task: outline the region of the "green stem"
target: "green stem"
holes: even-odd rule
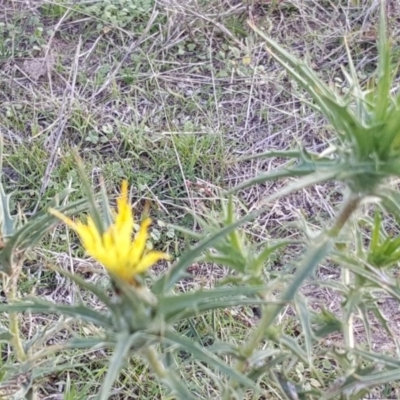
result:
[[[334,225],[328,233],[332,237],[336,237],[343,227],[346,222],[357,208],[362,198],[359,194],[351,196],[339,215]],[[344,323],[344,338],[346,347],[350,349],[354,348],[355,341],[354,336],[353,320],[353,316],[351,313],[348,318]],[[352,280],[352,274],[347,268],[342,271],[342,281],[345,287],[350,287]]]
[[[344,336],[345,344],[348,349],[353,349],[355,344],[354,334],[353,323],[353,314],[350,314],[347,320],[343,322],[344,332]],[[347,269],[342,270],[342,281],[345,287],[349,287],[351,285],[352,281],[352,276],[351,271],[350,271],[346,268]]]
[[[358,194],[351,194],[341,211],[337,217],[333,226],[327,233],[329,237],[334,238],[338,235],[345,224],[358,207],[363,197]]]
[[[160,361],[157,353],[153,346],[148,346],[143,350],[146,357],[153,371],[158,377],[161,381],[168,376],[164,366]]]
[[[19,323],[18,313],[11,312],[9,316],[10,320],[10,331],[13,337],[12,342],[15,352],[17,359],[21,362],[26,361],[27,357],[21,341]],[[17,278],[12,276],[10,280],[11,282],[11,287],[7,294],[7,301],[11,302],[15,301],[16,297],[17,285]]]
[[[267,336],[268,330],[285,304],[293,300],[302,282],[311,274],[314,269],[325,256],[333,242],[345,224],[357,208],[362,198],[360,195],[351,195],[345,203],[341,211],[338,215],[331,229],[317,239],[316,245],[310,248],[306,254],[293,279],[281,297],[278,303],[271,304],[264,307],[262,317],[258,325],[241,353],[243,357],[237,364],[236,367],[239,372],[243,373],[247,367],[249,358],[262,340]]]

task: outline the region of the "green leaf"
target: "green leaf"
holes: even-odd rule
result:
[[[8,330],[0,329],[0,342],[10,342],[12,340],[13,336]]]
[[[111,319],[105,315],[82,305],[74,306],[64,305],[60,305],[36,299],[31,299],[33,300],[20,302],[9,304],[0,304],[0,312],[22,312],[45,313],[53,313],[75,317],[107,328],[113,328]]]
[[[297,357],[302,361],[307,364],[309,361],[307,355],[301,347],[296,339],[292,338],[287,335],[282,334],[277,338],[277,342],[291,351],[291,353]]]
[[[11,194],[6,195],[4,189],[2,182],[0,180],[0,229],[1,239],[4,241],[9,237],[13,235],[15,228],[16,222],[14,218],[12,218],[9,205],[10,201]]]
[[[125,362],[133,344],[136,340],[138,336],[141,336],[141,334],[136,333],[132,335],[128,332],[120,332],[116,338],[117,343],[115,347],[114,352],[109,363],[106,376],[105,377],[99,393],[97,397],[98,400],[108,400],[114,383],[119,374],[121,369]]]
[[[235,160],[235,162],[240,162],[249,161],[257,159],[270,158],[283,158],[296,159],[300,159],[302,155],[302,152],[298,150],[290,150],[286,151],[267,151],[263,153],[259,153],[249,156],[242,157]]]
[[[182,310],[180,314],[168,315],[166,317],[169,323],[188,318],[200,315],[209,311],[220,309],[226,309],[235,307],[240,306],[262,306],[266,304],[266,301],[262,299],[245,299],[238,297],[239,298],[225,299],[221,300],[217,302],[200,304],[195,308],[185,309],[187,310]],[[272,304],[275,302],[268,302],[268,304]]]
[[[116,341],[117,337],[113,336],[113,341],[107,340],[102,337],[91,337],[83,338],[79,337],[73,338],[69,340],[65,343],[65,347],[69,349],[78,349],[101,348],[109,348],[115,346]]]
[[[350,256],[341,255],[334,259],[345,265],[350,270],[356,274],[370,281],[370,283],[375,285],[379,287],[391,295],[398,300],[400,300],[400,288],[392,283],[393,279],[388,276],[382,271],[378,270],[372,266],[367,264],[360,265],[361,261],[352,259]]]
[[[376,252],[378,248],[380,235],[381,229],[381,215],[379,211],[376,211],[374,217],[374,222],[373,226],[371,239],[370,244],[370,249],[372,252]]]
[[[318,314],[314,315],[313,322],[316,326],[315,327],[315,333],[314,331],[315,336],[319,338],[323,338],[333,333],[342,332],[343,322],[337,318],[335,314],[329,311],[324,308]]]
[[[238,255],[233,252],[229,255],[218,254],[211,253],[207,253],[204,257],[199,260],[204,261],[228,267],[233,270],[239,273],[244,273],[245,271],[246,262],[243,257],[235,257]]]
[[[232,230],[228,235],[231,241],[230,243],[230,247],[232,250],[236,250],[239,254],[243,254],[243,250],[241,241],[238,233],[237,230]],[[233,224],[235,221],[235,210],[232,196],[229,196],[227,208],[224,211],[225,221],[226,225]]]
[[[84,168],[83,163],[77,152],[75,156],[79,175],[81,179],[83,185],[83,189],[86,196],[86,200],[88,204],[89,213],[92,218],[97,229],[99,233],[103,233],[105,229],[103,221],[97,206],[94,194],[91,186],[86,176]]]
[[[267,286],[239,286],[224,288],[215,288],[207,290],[203,289],[199,291],[186,293],[183,294],[160,296],[157,311],[161,314],[167,314],[171,316],[184,310],[187,308],[196,308],[201,305],[207,304],[211,304],[219,300],[232,298],[238,301],[241,299],[244,300],[246,296],[253,296],[259,293],[261,293],[267,290]]]
[[[389,324],[387,319],[382,313],[381,309],[374,303],[373,307],[369,307],[374,315],[386,332],[388,336],[392,339],[395,344],[397,348],[398,352],[400,347],[399,344],[399,340],[397,336],[392,330]]]
[[[400,370],[400,361],[398,358],[394,358],[388,355],[380,353],[377,353],[370,351],[361,350],[357,347],[353,349],[352,350],[353,353],[360,356],[365,359],[370,361],[380,363],[384,365],[388,368],[399,368]]]
[[[256,384],[251,380],[231,367],[216,356],[205,348],[187,338],[169,330],[166,330],[163,337],[165,342],[176,345],[183,350],[189,352],[197,359],[207,363],[209,367],[214,368],[225,374],[227,376],[242,384],[255,390],[258,392],[259,390]]]
[[[313,346],[313,334],[311,326],[310,317],[310,312],[307,306],[306,300],[304,298],[301,294],[297,294],[295,298],[295,304],[302,328],[302,331],[304,336],[304,340],[307,357],[307,360],[309,368],[313,369],[313,352],[312,354]]]
[[[243,224],[256,218],[262,211],[258,209],[258,211],[251,213],[234,223],[222,228],[221,230],[205,238],[194,247],[184,253],[176,263],[156,281],[152,288],[153,293],[159,295],[162,293],[167,293],[179,279],[186,275],[185,269],[204,251],[213,245],[213,243],[224,237],[229,233]]]
[[[9,205],[10,199],[10,194],[6,195],[4,189],[2,182],[3,164],[3,137],[4,136],[0,135],[0,239],[3,241],[14,233],[15,226],[15,222],[14,218],[12,218]],[[2,271],[10,275],[11,271]],[[0,266],[0,272],[1,270],[1,264]]]
[[[363,369],[359,368],[350,376],[346,378],[342,384],[331,388],[322,398],[323,400],[334,399],[345,392],[349,393],[359,391],[364,388],[370,388],[389,383],[397,382],[400,378],[400,368],[388,371],[379,372],[379,368],[376,366],[371,366]]]
[[[381,190],[374,194],[382,200],[382,203],[384,207],[388,212],[392,213],[399,223],[400,221],[400,195],[399,191],[392,189],[388,187],[384,187],[386,188],[381,188]]]
[[[293,243],[293,241],[282,240],[282,241],[272,245],[265,244],[264,248],[255,258],[251,263],[248,268],[252,273],[252,275],[259,276],[262,272],[264,266],[267,260],[271,255],[273,253],[280,248],[289,245]]]
[[[39,212],[33,216],[20,228],[7,240],[4,247],[0,251],[0,270],[7,273],[6,271],[11,271],[14,263],[14,254],[17,249],[21,258],[21,252],[22,252],[36,245],[41,240],[42,236],[52,228],[57,218],[47,213],[47,207],[46,210]],[[80,200],[59,208],[59,211],[67,215],[71,213],[81,212],[87,208],[86,200]],[[71,192],[67,191],[62,191],[61,195],[66,195]],[[56,198],[61,198],[61,196],[56,196]]]
[[[100,187],[101,189],[100,198],[101,202],[102,216],[103,226],[108,227],[113,223],[113,218],[112,211],[110,205],[109,200],[103,180],[101,178],[101,183]]]
[[[324,235],[317,239],[315,245],[310,247],[304,255],[291,282],[280,297],[280,302],[275,304],[269,304],[263,308],[262,326],[267,328],[273,325],[275,319],[286,303],[292,301],[304,281],[314,270],[319,263],[327,254],[331,248],[334,241],[333,239]],[[256,335],[262,335],[265,333],[257,329]]]
[[[227,192],[229,194],[269,181],[273,181],[281,178],[290,177],[306,176],[304,178],[287,185],[277,193],[264,200],[263,203],[269,202],[277,199],[296,191],[315,184],[322,183],[337,177],[340,171],[332,165],[331,169],[324,171],[317,171],[315,166],[310,165],[305,168],[302,164],[293,168],[282,169],[259,175],[246,181]]]
[[[106,291],[102,288],[89,282],[78,275],[70,272],[64,269],[55,267],[56,266],[51,266],[51,269],[57,272],[66,277],[77,284],[81,288],[83,288],[91,292],[111,310],[115,309],[115,304],[110,297]]]
[[[357,124],[354,116],[348,106],[331,88],[321,81],[314,71],[309,68],[306,64],[292,55],[268,36],[262,31],[256,27],[253,23],[249,22],[250,27],[267,42],[267,49],[271,55],[313,98],[318,105],[321,111],[338,132],[343,132],[348,135],[352,133],[348,128]]]
[[[392,82],[391,71],[391,67],[390,46],[387,37],[386,10],[384,3],[380,7],[379,29],[378,52],[378,64],[377,73],[378,77],[377,90],[377,97],[375,103],[376,106],[375,111],[375,116],[377,121],[385,122],[387,112],[389,108],[390,92]]]

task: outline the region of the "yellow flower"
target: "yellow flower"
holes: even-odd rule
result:
[[[134,223],[132,210],[128,200],[128,186],[127,181],[123,181],[120,196],[117,200],[117,211],[114,223],[109,226],[103,233],[99,232],[92,218],[89,215],[86,225],[80,221],[75,222],[70,219],[56,210],[50,209],[50,213],[62,220],[68,226],[74,230],[78,235],[88,255],[92,256],[104,266],[110,274],[130,283],[135,283],[135,276],[145,271],[159,260],[163,259],[167,260],[170,258],[168,254],[157,251],[152,251],[146,252],[146,244],[148,237],[148,229],[151,223],[151,218],[146,218],[142,221],[138,234],[133,238],[133,231]]]

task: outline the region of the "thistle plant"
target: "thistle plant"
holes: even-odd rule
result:
[[[349,71],[343,69],[349,88],[345,95],[341,95],[328,85],[323,82],[309,66],[292,55],[250,22],[251,28],[265,41],[268,52],[311,97],[313,102],[304,100],[307,104],[325,117],[331,125],[336,136],[335,144],[320,154],[312,154],[302,149],[297,152],[267,153],[256,157],[277,156],[286,157],[295,161],[294,166],[262,175],[243,183],[238,189],[282,177],[303,177],[294,184],[265,200],[267,202],[274,198],[311,185],[331,181],[339,181],[345,184],[348,190],[347,197],[336,219],[330,228],[323,232],[317,240],[316,245],[309,248],[300,267],[292,282],[281,297],[285,301],[293,300],[301,284],[313,271],[318,264],[330,251],[343,227],[360,208],[362,202],[379,198],[388,211],[394,211],[398,216],[397,202],[398,194],[387,185],[389,178],[398,177],[400,173],[399,143],[400,139],[400,94],[392,95],[393,80],[396,74],[397,68],[393,68],[390,55],[390,43],[387,37],[385,9],[384,3],[381,7],[380,16],[378,50],[378,64],[375,78],[371,78],[368,87],[363,88],[359,82],[349,49],[346,43],[348,57]],[[353,331],[350,315],[345,334],[349,346],[354,347]],[[263,329],[270,325],[280,309],[273,307],[265,318]],[[351,285],[351,278],[348,269],[342,268],[343,285]]]
[[[145,215],[141,223],[137,235],[133,234],[134,220],[128,197],[128,186],[126,180],[122,184],[121,193],[117,200],[117,212],[113,212],[103,186],[99,204],[81,170],[89,213],[86,223],[76,221],[65,215],[66,210],[50,207],[48,217],[53,221],[54,215],[77,233],[87,254],[95,258],[103,265],[110,275],[110,285],[106,290],[86,281],[78,275],[60,269],[56,271],[75,282],[81,290],[91,293],[103,306],[103,311],[97,311],[84,304],[69,306],[55,304],[36,298],[20,301],[13,301],[6,305],[0,306],[0,310],[14,313],[21,311],[55,313],[72,317],[96,326],[103,333],[97,337],[71,339],[62,346],[55,346],[42,353],[29,355],[22,363],[22,369],[32,370],[33,361],[45,363],[49,354],[72,348],[99,347],[113,349],[114,354],[111,358],[107,374],[98,395],[98,399],[108,399],[113,384],[124,364],[134,355],[140,355],[151,367],[153,371],[175,397],[196,398],[181,381],[173,365],[173,355],[178,351],[186,351],[216,370],[222,372],[245,387],[257,388],[254,382],[217,356],[220,351],[217,347],[212,350],[198,345],[176,330],[176,324],[212,310],[239,305],[259,305],[264,303],[259,294],[266,286],[261,284],[237,287],[223,286],[205,291],[201,290],[191,293],[174,293],[173,287],[176,282],[186,276],[185,269],[213,243],[233,231],[239,222],[230,225],[200,241],[196,246],[176,261],[173,267],[149,284],[145,274],[149,267],[159,260],[170,260],[169,254],[159,251],[146,251],[146,244],[151,219]],[[222,351],[227,354],[238,351],[229,345]],[[50,358],[46,372],[54,368],[54,360]]]
[[[255,177],[232,190],[228,199],[221,198],[221,215],[195,217],[202,228],[200,232],[188,232],[196,243],[174,260],[163,250],[147,250],[146,244],[151,222],[146,210],[136,233],[128,192],[128,183],[123,181],[115,212],[103,186],[99,197],[94,194],[82,170],[81,177],[84,188],[85,206],[51,204],[49,213],[41,212],[19,230],[14,230],[14,222],[4,201],[2,210],[5,245],[1,250],[2,270],[8,279],[21,273],[20,251],[32,247],[42,234],[53,226],[56,217],[76,232],[86,253],[105,267],[110,279],[107,287],[98,286],[69,271],[53,268],[56,272],[71,280],[82,293],[89,294],[101,306],[95,310],[82,298],[74,305],[57,304],[36,297],[20,299],[15,294],[0,310],[15,316],[18,312],[53,313],[81,321],[97,333],[87,337],[74,336],[57,346],[48,346],[45,351],[34,353],[31,345],[15,341],[16,331],[10,322],[10,343],[18,354],[18,368],[31,374],[25,392],[32,393],[34,382],[54,369],[67,350],[106,349],[111,353],[106,375],[96,395],[99,400],[108,399],[121,370],[131,361],[140,357],[151,369],[171,398],[186,399],[206,398],[190,388],[192,383],[182,379],[182,371],[188,365],[195,365],[205,378],[210,380],[218,399],[266,398],[273,391],[279,399],[361,399],[374,387],[388,385],[400,378],[400,363],[394,354],[380,354],[374,351],[370,320],[371,314],[400,348],[378,304],[384,294],[400,302],[400,285],[391,275],[391,268],[399,262],[399,237],[390,235],[385,228],[385,219],[391,216],[398,220],[400,216],[400,196],[389,180],[400,175],[400,94],[393,93],[395,71],[391,61],[384,6],[381,6],[377,72],[365,86],[360,83],[348,48],[349,70],[343,70],[350,89],[342,96],[323,81],[304,63],[293,56],[252,23],[251,27],[263,40],[269,53],[312,99],[305,102],[329,121],[335,141],[330,147],[319,154],[300,149],[283,152],[271,151],[256,157],[285,157],[292,161],[290,165]],[[285,238],[277,238],[254,246],[241,228],[268,209],[270,202],[297,190],[327,182],[342,182],[346,188],[344,201],[336,216],[312,239],[303,244],[303,255],[292,262],[295,273],[269,273],[265,267],[273,253],[294,242]],[[213,332],[212,345],[206,345],[201,332],[196,329],[196,320],[220,310],[259,307],[261,316],[240,343],[222,339],[218,332]],[[234,196],[240,189],[268,181],[288,177],[297,180],[265,199],[261,208],[240,218]],[[186,292],[176,285],[191,278],[186,268],[196,262],[211,262],[228,268],[228,275],[211,288],[200,287]],[[337,292],[341,297],[340,312],[335,313],[322,306],[312,308],[301,290],[311,277],[313,285]],[[314,273],[323,259],[340,270],[341,280],[320,281]],[[363,347],[356,344],[353,325],[355,316],[363,322],[367,338]],[[168,265],[159,275],[152,274],[150,267],[161,259]],[[282,316],[284,307],[294,315],[295,327],[290,333],[290,319]],[[331,334],[339,335],[344,341],[336,347],[328,344]],[[180,327],[186,322],[194,332],[195,340]],[[85,223],[79,218],[84,207],[89,214]],[[365,210],[374,210],[374,217],[369,217]],[[41,372],[35,372],[36,363],[41,365]]]

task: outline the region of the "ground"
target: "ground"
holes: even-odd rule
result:
[[[279,158],[247,158],[267,151],[300,148],[320,152],[334,142],[332,131],[326,121],[301,101],[307,96],[270,57],[261,40],[248,26],[247,20],[251,20],[286,48],[309,63],[325,81],[343,91],[347,90],[342,68],[347,66],[346,43],[349,47],[360,78],[367,81],[376,68],[376,50],[378,2],[363,0],[348,1],[186,0],[110,0],[116,9],[107,12],[106,1],[86,2],[34,0],[30,1],[0,0],[3,13],[0,18],[0,130],[3,140],[3,180],[7,191],[15,191],[12,207],[30,213],[44,206],[50,198],[70,184],[77,190],[70,200],[81,197],[81,184],[76,171],[75,153],[79,153],[95,189],[102,175],[110,196],[116,196],[122,179],[128,179],[136,208],[140,210],[146,198],[151,200],[153,218],[152,245],[178,257],[185,245],[179,233],[168,227],[168,223],[198,229],[187,210],[199,213],[211,208],[223,193],[248,179],[282,165],[285,161]],[[247,235],[254,243],[300,234],[294,223],[301,215],[311,226],[323,227],[340,205],[343,193],[341,185],[329,184],[298,192],[277,202],[251,226],[246,226]],[[45,269],[46,263],[53,262],[76,269],[94,280],[101,280],[92,270],[98,268],[84,258],[82,251],[72,245],[72,262],[65,244],[67,237],[59,232],[47,238],[26,268],[28,279],[22,290],[69,303],[73,298],[73,287]],[[236,198],[244,213],[258,208],[265,197],[288,182],[280,181],[260,185],[241,191]],[[138,381],[136,397],[117,393],[111,398],[155,398],[159,385],[147,378],[149,370],[131,367],[120,382]],[[104,368],[99,355],[86,354],[91,366],[91,372],[71,371],[69,376],[84,392],[92,389],[83,382],[98,382]],[[388,20],[395,60],[400,56],[400,7],[396,1],[387,1]],[[309,299],[337,310],[340,301],[335,293],[310,287],[304,288]],[[195,265],[192,270],[200,281],[213,280],[213,275],[224,272],[209,265]],[[43,398],[55,400],[64,389],[56,385],[56,379],[43,383]],[[254,318],[242,316],[243,326],[231,326],[232,320],[225,321],[224,331],[234,331],[239,338]],[[270,268],[280,270],[298,249],[292,248],[280,254]],[[393,343],[378,329],[375,341],[380,348],[393,348]],[[337,276],[334,265],[320,270],[322,280]],[[399,333],[398,319],[388,304],[385,309],[391,316],[393,329]],[[360,331],[360,341],[366,336]]]

